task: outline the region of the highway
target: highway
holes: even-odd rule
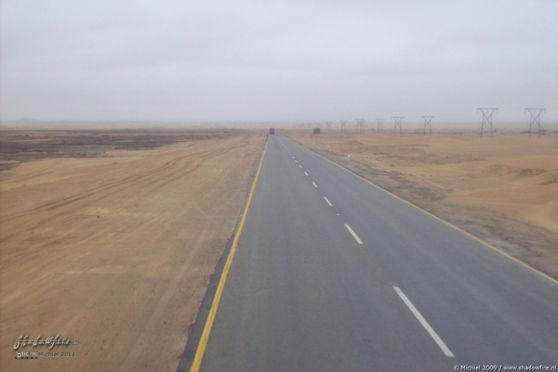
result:
[[[558,361],[558,287],[555,282],[515,262],[464,234],[338,167],[280,134],[269,136],[265,158],[224,288],[201,365],[203,371],[453,371],[455,365],[555,365]]]

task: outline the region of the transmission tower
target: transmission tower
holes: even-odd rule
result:
[[[341,132],[345,132],[347,123],[347,120],[340,120],[340,124]]]
[[[365,121],[365,119],[363,118],[356,118],[355,120],[357,125],[359,129],[359,132],[362,133],[364,129]]]
[[[402,135],[402,120],[405,118],[402,116],[393,116],[392,118],[394,122],[393,134],[396,135],[397,133],[397,129],[399,129],[399,134]]]
[[[424,117],[423,115],[424,123],[424,135],[426,135],[427,127],[429,131],[429,135],[433,134],[432,133],[432,129],[431,122],[434,117],[435,116],[429,115],[425,115]]]
[[[485,128],[486,127],[489,131],[492,136],[493,130],[493,113],[499,109],[496,108],[483,107],[481,108],[477,108],[477,110],[481,112],[482,116],[481,131],[481,138],[484,134]]]
[[[526,110],[529,114],[530,116],[529,131],[529,135],[530,137],[533,131],[534,127],[539,136],[542,132],[541,123],[541,114],[547,110],[544,108],[525,108],[525,112]]]
[[[376,119],[377,125],[377,131],[378,133],[383,131],[383,125],[384,119],[380,118],[378,118]]]

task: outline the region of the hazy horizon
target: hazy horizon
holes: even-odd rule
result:
[[[499,107],[494,123],[526,123],[529,119],[524,107],[547,107],[541,121],[553,125],[558,122],[558,1],[481,1],[459,2],[429,1],[378,1],[320,2],[316,1],[265,3],[249,1],[233,2],[160,2],[102,1],[91,3],[56,0],[43,3],[9,0],[0,3],[1,58],[0,65],[0,122],[11,122],[26,118],[47,121],[116,121],[208,123],[239,122],[318,122],[348,120],[361,117],[374,124],[381,116],[389,123],[394,115],[405,116],[406,123],[419,123],[422,115],[433,114],[437,123],[478,123],[481,117],[476,107]]]

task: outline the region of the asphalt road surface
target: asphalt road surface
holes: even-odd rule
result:
[[[455,365],[469,366],[502,365],[556,365],[558,358],[558,286],[554,283],[332,164],[280,134],[270,137],[262,169],[215,320],[201,367],[201,371],[453,371]]]

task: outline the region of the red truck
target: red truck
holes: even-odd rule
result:
[[[269,128],[269,134],[271,135],[275,134],[275,128]]]

